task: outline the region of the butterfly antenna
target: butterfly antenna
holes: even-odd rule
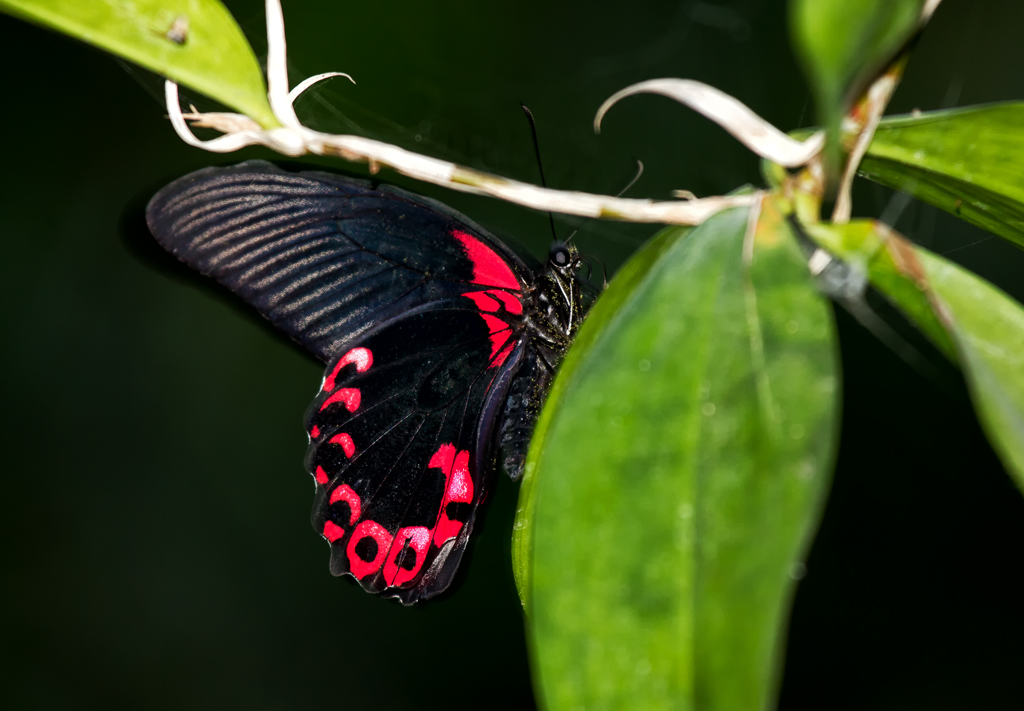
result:
[[[581,257],[581,262],[587,266],[588,272],[586,279],[577,277],[577,281],[583,286],[592,290],[595,294],[599,294],[604,289],[608,287],[607,271],[602,260],[594,255],[585,255]],[[590,282],[593,272],[592,260],[597,262],[602,267],[602,285],[601,290],[593,286]]]
[[[593,268],[589,258],[584,256],[581,260],[588,270],[588,273],[585,281],[589,282],[592,276],[593,272]]]
[[[540,177],[542,187],[547,188],[540,152],[538,136],[535,119],[531,111],[525,104],[521,103],[521,107],[529,120]],[[556,231],[552,212],[548,211],[551,230],[554,240],[559,241]]]
[[[602,288],[607,288],[608,284],[606,267],[601,259],[595,255],[587,255],[584,259],[591,270],[590,259],[595,261],[602,267]],[[590,273],[588,273],[588,282],[590,278]]]
[[[598,263],[602,268],[602,288],[605,289],[608,287],[607,271],[605,266],[602,260],[595,256],[593,257]]]
[[[639,159],[635,159],[637,164],[637,172],[627,185],[618,192],[615,196],[615,198],[619,198],[637,182],[643,173],[644,169],[644,165]],[[577,226],[565,241],[567,245],[584,225],[589,223],[593,218],[589,218]],[[604,282],[607,286],[607,281]]]
[[[586,280],[578,275],[575,276],[575,281],[579,286],[590,294],[596,297],[603,291],[591,283],[590,279],[592,272],[592,267],[588,260],[584,257],[581,261],[588,267],[588,274]]]

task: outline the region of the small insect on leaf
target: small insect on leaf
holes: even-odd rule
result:
[[[171,26],[164,35],[169,40],[175,44],[181,46],[187,42],[189,31],[189,24],[188,17],[184,15],[180,15],[176,17]]]

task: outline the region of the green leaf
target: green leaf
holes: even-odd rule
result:
[[[818,518],[831,467],[838,419],[837,361],[830,307],[817,293],[785,220],[767,201],[749,266],[743,257],[748,211],[734,210],[713,216],[688,237],[671,245],[600,332],[567,381],[551,413],[543,447],[536,458],[533,571],[530,619],[535,671],[547,708],[762,709],[771,704],[794,573]]]
[[[831,151],[837,151],[840,120],[852,103],[867,88],[867,84],[891,61],[919,26],[923,0],[792,0],[790,4],[790,22],[792,41],[808,75],[817,101],[819,114],[829,133]],[[834,164],[838,156],[834,154],[830,157]]]
[[[521,601],[525,609],[529,610],[529,594],[531,582],[532,537],[536,490],[534,472],[554,413],[558,408],[567,384],[592,347],[597,338],[663,253],[679,239],[683,238],[693,229],[689,227],[672,227],[661,231],[642,246],[616,274],[607,288],[593,306],[565,359],[559,369],[559,373],[547,397],[545,405],[532,435],[530,450],[525,464],[512,540],[512,556],[514,576]]]
[[[1024,247],[1024,103],[1008,103],[981,107],[925,113],[920,115],[888,118],[882,122],[860,167],[861,176],[903,191]]]
[[[962,365],[967,376],[979,418],[993,446],[1020,487],[1024,490],[1024,310],[1017,302],[983,279],[934,254],[918,250],[933,289],[951,314],[952,332],[956,334]]]
[[[268,129],[279,125],[270,108],[260,66],[242,31],[225,7],[217,0],[86,0],[0,0],[0,10],[69,35],[131,61],[200,92],[249,116]],[[174,42],[167,34],[177,22],[177,29],[187,25],[183,43]]]
[[[977,413],[989,440],[1020,488],[1024,489],[1024,311],[1020,304],[980,277],[933,253],[912,245],[884,225],[873,221],[860,221],[841,226],[819,225],[808,227],[809,234],[825,248],[844,259],[862,265],[873,284],[946,350],[951,349],[966,378]]]

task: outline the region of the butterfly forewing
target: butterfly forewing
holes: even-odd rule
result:
[[[263,161],[252,161],[231,167],[205,169],[175,181],[159,192],[148,205],[147,220],[158,241],[187,264],[227,286],[324,362],[336,355],[340,344],[365,329],[430,302],[489,287],[495,292],[515,292],[531,279],[531,272],[514,253],[474,224],[439,203],[388,186],[374,187],[366,182],[318,172],[289,173]]]

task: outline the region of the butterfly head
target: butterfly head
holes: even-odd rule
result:
[[[571,278],[580,267],[581,260],[578,251],[574,245],[560,242],[555,242],[551,247],[549,252],[548,265],[549,269],[559,273],[564,277]]]

